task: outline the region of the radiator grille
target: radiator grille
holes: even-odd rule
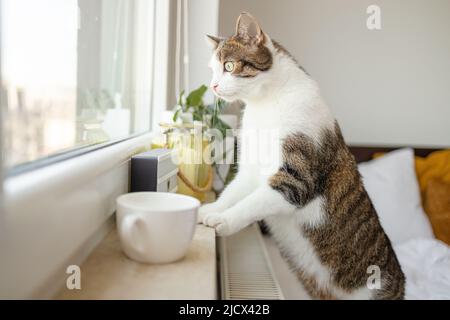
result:
[[[222,299],[230,300],[237,299],[247,300],[256,299],[271,299],[275,300],[284,299],[283,295],[278,282],[274,274],[259,227],[255,224],[231,236],[219,239],[220,249],[220,271],[222,294]]]

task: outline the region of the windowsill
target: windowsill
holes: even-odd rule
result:
[[[65,288],[54,298],[59,299],[200,299],[217,299],[217,279],[215,230],[198,224],[193,241],[187,254],[182,260],[170,264],[160,265],[148,265],[135,262],[127,258],[121,250],[120,243],[115,227],[91,254],[81,266],[81,290],[69,290]]]
[[[80,265],[96,245],[110,229],[108,225],[115,210],[115,199],[129,190],[129,171],[130,157],[140,151],[149,149],[153,136],[151,132],[83,155],[8,178],[5,182],[2,197],[0,221],[0,247],[2,254],[0,261],[0,297],[7,299],[46,299],[54,296],[65,282],[67,277],[66,270],[69,265]]]

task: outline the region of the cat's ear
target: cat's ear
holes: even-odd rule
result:
[[[224,40],[223,38],[217,37],[210,35],[206,35],[206,39],[207,41],[214,50],[217,49],[218,46],[220,42]]]
[[[265,35],[256,19],[250,14],[246,12],[242,12],[238,18],[236,24],[235,36],[243,39],[249,41],[255,38],[256,43],[260,44],[265,42]]]

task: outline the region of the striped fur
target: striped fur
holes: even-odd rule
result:
[[[287,202],[301,208],[317,197],[322,197],[326,223],[316,226],[303,225],[301,232],[312,244],[320,261],[331,271],[333,286],[348,292],[365,286],[368,277],[367,268],[372,265],[379,266],[384,287],[373,298],[394,299],[402,299],[404,295],[404,285],[405,279],[398,261],[390,243],[379,222],[377,214],[363,185],[354,159],[344,142],[337,122],[334,131],[325,130],[320,144],[316,144],[310,137],[300,134],[294,134],[285,138],[283,146],[283,164],[279,170],[270,180],[271,187],[282,193]],[[312,296],[319,298],[332,298],[332,294],[324,288],[318,287],[313,277],[309,277],[306,272],[291,264],[298,276]]]
[[[234,62],[236,66],[232,74],[239,77],[255,77],[260,72],[270,69],[272,62],[272,56],[267,47],[262,44],[249,42],[245,42],[240,36],[235,36],[220,43],[217,50],[217,59],[223,64],[229,61]]]

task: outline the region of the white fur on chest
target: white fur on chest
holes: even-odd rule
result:
[[[245,170],[247,175],[251,175],[253,180],[257,181],[257,184],[260,185],[267,182],[267,178],[276,173],[280,166],[282,161],[281,152],[281,141],[282,139],[280,129],[282,125],[280,115],[277,115],[270,111],[271,105],[259,105],[258,107],[248,106],[242,120],[242,125],[239,134],[239,164],[240,170]]]

